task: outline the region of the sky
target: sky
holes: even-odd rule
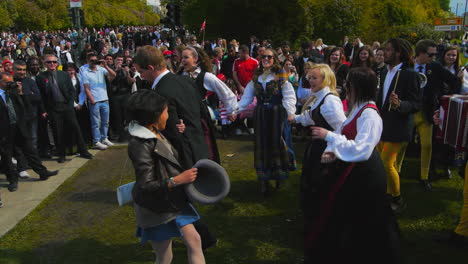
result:
[[[458,10],[457,15],[461,16],[464,12],[465,10],[465,6],[466,0],[451,0],[450,3],[451,10],[454,14],[456,12],[457,8],[457,2],[458,4]]]

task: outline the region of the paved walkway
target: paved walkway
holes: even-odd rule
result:
[[[20,180],[18,190],[15,192],[9,192],[6,188],[8,184],[5,175],[1,174],[0,179],[0,188],[1,198],[4,204],[4,208],[0,208],[0,237],[1,237],[14,227],[20,221],[39,205],[40,203],[60,186],[64,182],[70,177],[89,160],[74,156],[67,156],[67,159],[72,159],[64,163],[59,163],[54,160],[44,161],[43,164],[50,170],[59,170],[58,175],[50,177],[45,181],[39,181],[39,176],[31,170],[27,170],[31,177],[25,180]],[[100,151],[89,149],[90,153],[95,155]]]

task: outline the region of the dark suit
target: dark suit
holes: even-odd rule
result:
[[[188,76],[178,76],[172,73],[168,73],[160,79],[155,88],[156,93],[157,92],[168,100],[168,113],[169,117],[166,124],[166,128],[163,132],[164,136],[170,141],[179,154],[179,161],[183,169],[187,169],[191,167],[193,163],[201,159],[209,158],[209,149],[205,142],[201,122],[200,111],[201,103],[194,83]],[[199,220],[193,223],[200,236],[202,241],[202,248],[205,249],[215,244],[216,240],[203,222]],[[181,118],[186,126],[185,133],[179,133],[176,126]]]
[[[418,111],[419,107],[419,80],[415,71],[410,67],[402,65],[401,70],[396,87],[394,91],[398,96],[401,101],[400,107],[395,110],[393,109],[389,110],[389,100],[391,92],[394,88],[398,73],[396,73],[388,90],[385,98],[385,102],[382,102],[383,98],[383,87],[388,70],[384,69],[381,74],[381,88],[379,91],[376,102],[382,118],[383,126],[381,141],[396,142],[407,142],[411,140],[414,126],[412,119],[412,114]]]
[[[433,122],[433,115],[435,110],[438,105],[438,98],[444,88],[448,86],[448,91],[459,91],[461,87],[462,83],[460,79],[442,66],[439,62],[434,61],[426,65],[426,69],[425,74],[427,77],[427,85],[422,89],[421,94],[422,98],[421,103],[421,108],[427,121],[432,124]]]
[[[40,90],[43,102],[53,129],[56,140],[57,149],[59,157],[65,157],[65,144],[64,137],[66,136],[64,132],[64,123],[66,122],[70,125],[72,130],[76,132],[78,151],[81,153],[86,151],[86,147],[75,115],[74,108],[75,89],[74,88],[71,80],[68,74],[62,71],[57,71],[57,83],[60,91],[65,101],[63,102],[58,102],[54,99],[51,82],[51,73],[45,72],[40,73],[36,78],[36,82]]]
[[[200,109],[200,101],[192,80],[188,77],[184,76],[178,76],[168,72],[156,85],[155,90],[159,94],[167,98],[168,102],[168,110],[169,118],[166,125],[166,129],[163,132],[164,136],[170,141],[177,150],[181,156],[181,163],[184,168],[189,168],[198,160],[209,157],[209,151],[205,142],[201,124]],[[185,133],[179,133],[175,125],[179,123],[179,119],[182,119],[186,127]]]
[[[302,77],[304,73],[304,67],[305,61],[304,63],[304,58],[308,58],[308,61],[310,61],[310,56],[309,58],[308,54],[304,54],[304,55],[299,57],[295,60],[294,65],[296,66],[297,72],[300,77]]]
[[[14,149],[14,145],[16,130],[16,125],[10,125],[10,120],[7,109],[7,106],[4,100],[0,97],[0,152],[2,167],[5,171],[5,173],[9,182],[12,183],[18,182],[18,173],[12,161],[13,153]],[[21,105],[23,104],[22,100],[16,95],[11,94],[10,97],[15,107],[15,111],[17,114],[17,118],[21,116],[23,112]]]
[[[13,182],[17,181],[17,171],[12,164],[11,159],[15,152],[14,151],[15,147],[22,151],[18,156],[19,160],[18,169],[23,170],[27,162],[36,173],[40,174],[48,170],[42,164],[37,153],[37,150],[33,147],[32,143],[30,126],[28,125],[29,121],[25,118],[27,106],[29,103],[28,98],[17,94],[16,90],[12,90],[8,92],[14,108],[16,116],[16,124],[10,124],[10,119],[8,115],[7,107],[4,101],[0,98],[0,134],[1,152],[3,167],[7,170],[6,174],[9,181]]]
[[[344,50],[344,54],[347,60],[349,61],[349,59],[351,55],[353,49],[353,45],[350,42],[346,42],[348,43],[344,44],[343,48]]]
[[[248,47],[249,49],[249,55],[254,58],[256,58],[258,56],[257,52],[259,45],[258,43],[255,43],[252,48],[252,43],[249,43]]]
[[[24,120],[24,131],[28,134],[23,134],[27,139],[20,140],[20,144],[16,144],[15,149],[14,156],[17,160],[17,170],[20,172],[28,168],[28,163],[36,172],[45,169],[37,157],[37,137],[38,115],[43,113],[45,111],[42,103],[41,96],[35,81],[30,78],[26,77],[22,79],[15,79],[15,81],[21,81],[23,93],[22,98],[23,98],[24,116],[22,117]],[[33,148],[34,153],[30,153]],[[23,142],[27,140],[29,142]],[[29,146],[30,143],[33,146]]]

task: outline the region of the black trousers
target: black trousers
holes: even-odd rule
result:
[[[54,132],[56,142],[55,142],[57,153],[59,157],[65,157],[65,147],[66,137],[70,137],[74,136],[65,134],[66,130],[64,128],[65,124],[69,125],[73,131],[76,138],[76,142],[78,149],[79,153],[86,151],[87,149],[82,136],[80,127],[77,121],[74,109],[68,105],[57,105],[55,110],[51,111],[48,113],[52,128]]]
[[[49,152],[51,147],[51,143],[49,139],[48,122],[48,120],[41,117],[39,117],[38,120],[37,141],[39,153],[44,154],[50,153]]]
[[[18,128],[15,136],[14,145],[14,152],[13,156],[17,159],[17,171],[21,172],[27,169],[29,165],[36,173],[40,174],[46,171],[47,169],[42,163],[39,157],[36,147],[34,147],[31,134],[25,135],[24,136]]]
[[[13,183],[18,182],[18,172],[12,161],[13,154],[14,150],[14,146],[16,130],[16,125],[9,125],[8,130],[7,137],[1,142],[0,147],[0,152],[2,167],[4,169],[8,182]]]
[[[124,131],[126,116],[125,118],[126,105],[130,94],[126,94],[124,95],[115,95],[111,97],[109,102],[110,104],[110,124],[112,131],[113,132],[115,136],[119,136],[120,137],[124,136]]]

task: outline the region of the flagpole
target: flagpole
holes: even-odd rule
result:
[[[206,18],[204,21],[205,27],[203,31],[203,39],[202,37],[203,42],[202,42],[204,45],[205,39],[206,25]]]

